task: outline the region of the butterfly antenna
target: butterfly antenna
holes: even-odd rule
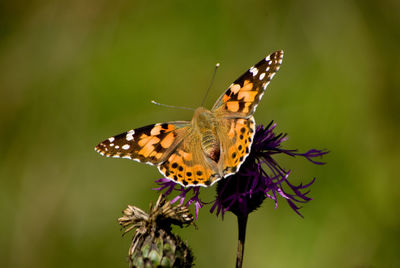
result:
[[[151,103],[157,105],[169,108],[180,109],[189,110],[194,111],[195,110],[194,108],[184,107],[169,105],[159,103],[153,100],[152,99]]]
[[[211,88],[213,84],[216,74],[217,70],[220,65],[218,62],[215,66],[211,81],[211,82],[202,101],[200,106],[203,106],[204,103]]]

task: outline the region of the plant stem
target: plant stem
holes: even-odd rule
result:
[[[241,268],[243,263],[244,250],[246,231],[247,222],[248,218],[248,215],[237,215],[238,223],[238,244],[237,253],[236,268]]]

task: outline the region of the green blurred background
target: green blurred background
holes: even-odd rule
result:
[[[142,125],[173,120],[190,120],[192,113],[155,106],[149,102],[153,99],[169,104],[197,107],[208,86],[215,63],[220,62],[221,66],[206,104],[208,108],[234,79],[267,54],[279,49],[286,51],[283,64],[264,97],[255,115],[257,122],[266,124],[275,119],[279,131],[288,132],[290,139],[284,147],[305,150],[310,148],[329,149],[325,166],[315,166],[302,159],[280,159],[283,166],[293,171],[291,178],[292,183],[308,182],[314,175],[317,179],[310,194],[314,199],[301,210],[306,219],[299,218],[282,198],[276,211],[271,200],[249,218],[244,267],[400,267],[399,180],[396,172],[399,164],[400,82],[400,1],[384,1],[125,1],[82,0],[64,1],[8,1],[0,2],[0,230],[0,267],[127,267],[126,258],[130,236],[122,237],[116,220],[128,203],[147,209],[156,196],[154,180],[161,177],[156,168],[129,161],[105,158],[94,152],[94,146],[107,137]],[[236,219],[228,214],[223,222],[205,208],[201,211],[197,230],[190,228],[176,230],[193,248],[197,267],[234,267],[236,248]],[[201,192],[205,200],[212,200],[215,188]]]

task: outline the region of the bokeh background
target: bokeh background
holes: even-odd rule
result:
[[[221,66],[206,102],[208,108],[234,79],[267,54],[278,49],[286,51],[282,68],[271,83],[255,115],[257,122],[266,124],[275,119],[279,131],[290,133],[285,146],[303,151],[313,148],[330,150],[325,166],[315,166],[302,159],[280,159],[283,166],[292,170],[292,183],[306,182],[317,177],[310,194],[314,199],[301,210],[305,218],[298,217],[282,198],[277,210],[270,199],[249,218],[244,267],[400,267],[399,165],[400,105],[400,1],[316,1],[129,1],[125,0],[19,1],[0,1],[0,267],[127,267],[126,257],[130,236],[122,237],[116,220],[128,203],[147,209],[157,197],[154,180],[161,177],[156,168],[124,160],[103,158],[92,150],[96,144],[109,136],[151,123],[175,120],[190,120],[192,112],[159,107],[149,103],[153,99],[169,104],[194,107],[199,105],[209,84],[215,63],[220,62]],[[234,267],[237,225],[234,216],[228,214],[223,221],[208,212],[209,207],[201,210],[197,229],[175,229],[191,246],[196,257],[196,267]],[[212,200],[216,189],[210,188],[201,193],[206,200]]]

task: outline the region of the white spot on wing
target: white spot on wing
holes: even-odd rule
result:
[[[261,73],[259,77],[259,80],[263,80],[265,76],[265,73]]]
[[[116,144],[115,149],[119,149],[119,146],[117,145]]]
[[[111,143],[112,142],[116,139],[113,137],[112,137],[108,139]]]
[[[122,146],[122,149],[127,150],[131,147],[130,146],[129,144],[126,144]]]
[[[253,76],[257,75],[258,71],[258,69],[254,67],[251,67],[249,71],[249,72],[253,74]]]
[[[135,133],[135,131],[133,130],[131,130],[127,132],[126,136],[126,140],[129,141],[133,140],[134,139],[133,136]]]

